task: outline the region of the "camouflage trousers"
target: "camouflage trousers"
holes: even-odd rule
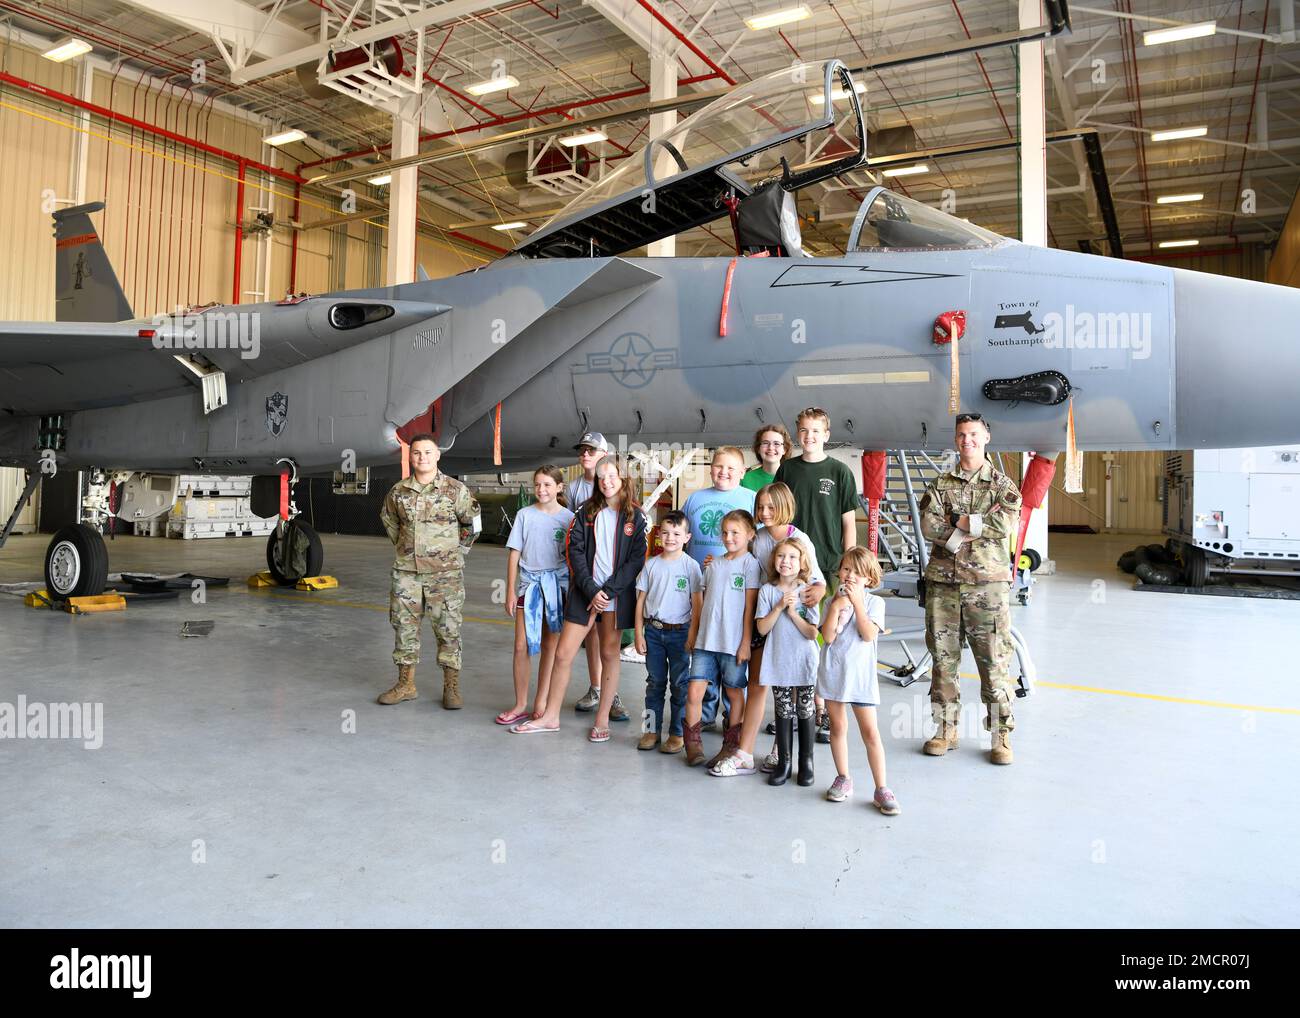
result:
[[[1015,724],[1011,706],[1016,686],[1008,672],[1013,649],[1010,635],[1009,582],[959,583],[926,582],[926,642],[933,659],[931,678],[931,703],[935,721],[957,723],[961,710],[959,670],[963,641],[969,643],[981,680],[981,701],[988,706],[985,727],[1012,730]]]
[[[396,632],[393,660],[398,666],[418,664],[420,657],[420,630],[423,618],[429,616],[438,644],[437,663],[446,668],[460,669],[461,665],[461,647],[460,634],[465,594],[463,572],[423,573],[393,570],[390,603],[390,621]]]

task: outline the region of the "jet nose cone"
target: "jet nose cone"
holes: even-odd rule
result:
[[[1233,448],[1300,443],[1300,301],[1299,289],[1174,268],[1177,445],[1181,448]]]

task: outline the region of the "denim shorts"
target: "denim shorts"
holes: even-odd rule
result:
[[[715,684],[720,680],[723,686],[734,689],[741,689],[747,687],[747,664],[738,664],[734,654],[697,650],[692,654],[689,678],[693,681],[708,681]]]

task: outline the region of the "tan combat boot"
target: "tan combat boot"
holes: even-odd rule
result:
[[[958,745],[958,729],[955,722],[942,721],[939,730],[934,736],[923,744],[923,751],[926,755],[937,756],[944,756],[949,749],[956,749]]]
[[[398,667],[399,676],[396,684],[377,698],[377,703],[385,705],[392,705],[408,700],[413,700],[418,696],[414,680],[415,665],[402,665]]]
[[[1010,742],[1010,731],[1006,729],[997,729],[992,732],[992,747],[990,757],[992,763],[1002,765],[1010,765],[1013,761],[1013,754]]]
[[[449,668],[444,668],[444,682],[442,704],[444,709],[451,710],[461,709],[463,705],[458,685],[459,669]]]
[[[681,752],[684,747],[684,740],[682,736],[670,735],[659,745],[659,752],[666,754],[675,754]]]

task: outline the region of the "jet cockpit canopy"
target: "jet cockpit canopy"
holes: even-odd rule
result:
[[[871,188],[860,205],[851,229],[847,251],[954,250],[988,248],[1007,242],[1007,238],[893,192],[882,186]]]
[[[729,215],[723,196],[747,197],[763,182],[775,179],[788,193],[855,168],[867,158],[858,87],[841,61],[797,64],[733,89],[673,127],[576,198],[516,248],[517,253],[534,257],[583,257],[616,255]]]

